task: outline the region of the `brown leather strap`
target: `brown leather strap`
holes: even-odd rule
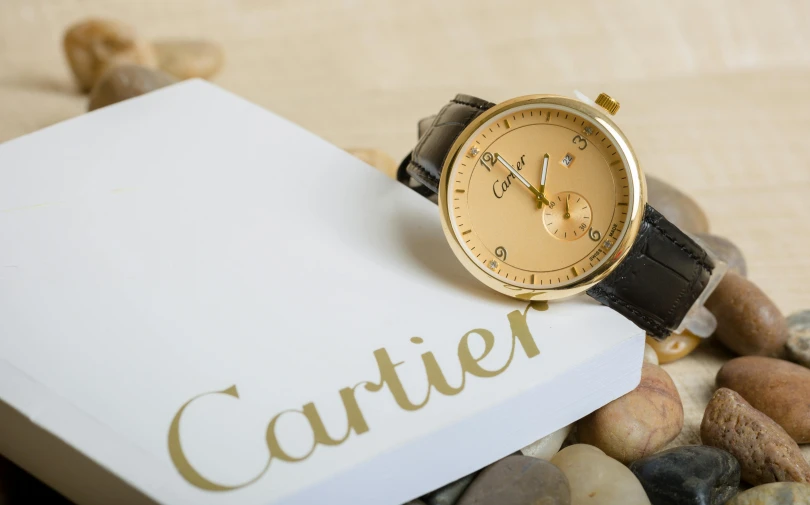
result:
[[[587,291],[588,295],[625,316],[642,328],[651,336],[658,339],[663,339],[679,326],[685,315],[706,287],[715,265],[705,251],[648,204],[638,236],[626,258],[601,282]],[[403,160],[398,170],[398,180],[435,202],[444,161],[452,145],[466,126],[474,119],[495,104],[467,95],[456,95],[437,115],[419,122],[419,140],[413,151]]]

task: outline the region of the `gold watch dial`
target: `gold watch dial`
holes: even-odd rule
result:
[[[442,186],[445,224],[467,261],[508,289],[551,290],[577,284],[604,270],[606,263],[615,262],[627,244],[627,231],[638,224],[640,174],[633,158],[628,171],[628,148],[608,122],[586,114],[587,106],[575,108],[551,101],[505,107],[466,134],[450,165],[446,167]]]

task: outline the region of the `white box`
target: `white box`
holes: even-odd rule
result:
[[[341,150],[265,110],[202,81],[189,81],[76,118],[0,146],[0,344],[1,452],[77,503],[248,504],[309,503],[399,504],[478,469],[583,416],[635,387],[639,383],[644,333],[621,316],[584,297],[555,304],[545,312],[489,291],[462,268],[446,244],[435,205]]]

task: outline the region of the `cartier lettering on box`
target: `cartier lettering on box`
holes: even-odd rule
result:
[[[0,419],[0,452],[80,505],[132,504],[247,505],[333,503],[399,505],[481,468],[582,417],[637,386],[640,377],[645,333],[620,315],[585,297],[549,303],[508,298],[484,287],[465,271],[446,244],[435,204],[355,158],[277,115],[203,81],[190,80],[99,110],[0,145]],[[510,263],[513,252],[505,247],[492,259]],[[276,192],[281,180],[302,181]],[[506,203],[517,187],[497,202]]]
[[[495,337],[491,331],[482,328],[471,330],[462,336],[458,345],[458,360],[461,365],[462,375],[453,382],[459,386],[452,386],[448,381],[434,355],[429,351],[421,355],[428,386],[423,400],[418,403],[412,403],[395,369],[402,362],[394,363],[384,347],[373,352],[380,375],[376,382],[363,382],[352,387],[344,387],[338,392],[346,414],[347,428],[344,435],[337,439],[330,437],[314,403],[310,402],[297,409],[285,410],[275,415],[269,422],[266,432],[266,442],[269,453],[267,462],[258,475],[241,484],[225,485],[212,482],[195,470],[184,454],[180,438],[180,418],[188,405],[209,395],[219,394],[239,398],[236,384],[224,390],[197,395],[182,406],[173,419],[169,433],[168,446],[174,465],[183,477],[191,484],[202,489],[213,491],[230,491],[252,484],[268,471],[273,460],[291,463],[301,462],[312,456],[318,445],[333,446],[344,444],[352,434],[360,435],[370,431],[354,392],[362,385],[366,391],[379,392],[385,387],[402,409],[408,411],[420,410],[430,399],[432,390],[449,397],[463,392],[467,374],[482,378],[494,377],[506,371],[512,361],[517,344],[521,347],[528,358],[538,356],[539,351],[526,323],[526,312],[531,306],[538,310],[548,310],[547,302],[531,302],[523,312],[513,311],[507,315],[512,332],[511,350],[507,361],[498,369],[486,369],[479,362],[490,353],[495,344]],[[283,415],[297,415],[304,419],[311,430],[312,442],[310,449],[303,455],[291,455],[282,448],[277,431],[277,421]],[[485,347],[479,356],[474,357],[469,344],[469,337],[476,335],[482,339]],[[423,340],[418,337],[411,337],[413,344],[422,344]]]

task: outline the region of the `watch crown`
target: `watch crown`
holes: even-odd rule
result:
[[[620,103],[608,95],[604,93],[600,93],[596,99],[595,103],[603,108],[612,115],[616,114],[620,107]]]

